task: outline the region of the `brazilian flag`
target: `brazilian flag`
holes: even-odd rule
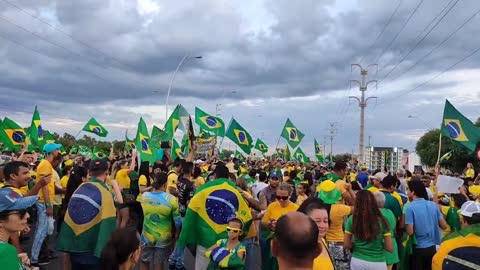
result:
[[[252,138],[248,132],[234,119],[232,118],[228,129],[226,133],[226,137],[228,138],[238,146],[240,147],[242,151],[248,155],[250,155],[253,142]]]
[[[185,158],[184,151],[183,153],[182,149],[179,144],[175,139],[173,139],[171,151],[171,159],[174,160],[178,158],[183,159]]]
[[[13,151],[20,150],[25,143],[26,139],[26,133],[24,129],[19,126],[16,122],[6,117],[5,117],[0,126],[0,143],[3,143],[3,148]]]
[[[44,132],[41,123],[40,115],[38,111],[36,105],[35,108],[31,123],[29,135],[32,143],[39,147],[43,147],[45,143],[44,136]]]
[[[266,154],[264,153],[268,152],[268,147],[262,140],[258,138],[255,145],[255,149],[259,150],[262,154]]]
[[[225,135],[225,125],[222,119],[208,114],[199,108],[197,106],[195,109],[195,122],[199,125],[201,129],[214,133],[217,136],[224,137]]]
[[[147,127],[142,117],[141,117],[139,121],[138,126],[136,140],[136,148],[140,156],[141,161],[149,161],[150,163],[154,163],[155,161],[155,152],[152,146],[152,145]]]
[[[220,269],[244,269],[245,265],[242,259],[239,257],[237,252],[234,252],[235,250],[230,251],[224,247],[218,246],[211,250],[207,250],[205,254],[206,257],[210,258],[210,264],[207,269]],[[225,239],[221,241],[226,241]]]
[[[44,140],[45,138],[45,143],[55,143],[56,141],[56,137],[54,135],[47,131],[45,131]]]
[[[96,179],[91,179],[90,181],[83,184],[74,192],[68,205],[68,208],[58,238],[57,249],[63,252],[72,253],[93,252],[96,257],[100,258],[103,249],[111,234],[116,228],[116,211],[112,194],[110,193],[106,184]],[[100,161],[91,161],[95,163]]]
[[[86,124],[83,128],[82,130],[88,132],[95,134],[101,137],[105,137],[108,135],[108,131],[94,118],[92,117]]]
[[[476,151],[476,146],[480,141],[480,128],[476,127],[469,119],[464,116],[447,100],[446,101],[444,111],[443,120],[441,128],[442,135],[450,138],[457,144],[464,146],[472,152]]]
[[[308,162],[308,158],[307,157],[301,148],[302,147],[298,147],[294,154],[294,158],[298,161],[304,164]]]
[[[94,146],[93,151],[93,155],[92,159],[94,160],[107,158],[108,156],[108,154],[102,149],[96,146]]]
[[[93,154],[92,149],[89,148],[89,147],[82,145],[81,144],[78,148],[78,154],[79,154],[86,157],[93,157]]]
[[[240,151],[236,150],[234,154],[234,157],[240,160],[245,160],[245,157]]]
[[[291,119],[287,119],[287,120],[282,131],[281,136],[282,137],[286,140],[289,145],[293,148],[297,147],[300,143],[304,136],[304,134],[296,128],[294,124],[289,120]]]
[[[323,151],[321,147],[318,143],[316,139],[314,139],[315,156],[316,156],[318,161],[320,162],[324,162],[324,160]]]
[[[208,248],[214,245],[218,240],[228,238],[226,230],[228,223],[232,218],[236,217],[244,222],[244,232],[249,231],[252,220],[250,208],[237,189],[234,183],[227,179],[217,179],[200,186],[188,206],[179,239],[177,243],[177,247],[184,247],[188,244],[196,244]]]
[[[151,135],[151,139],[152,145],[156,148],[160,148],[161,146],[161,142],[170,140],[168,137],[167,133],[155,125],[154,124]]]

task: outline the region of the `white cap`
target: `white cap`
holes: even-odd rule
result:
[[[372,176],[372,178],[378,179],[376,180],[381,181],[387,176],[386,174],[382,172],[379,172]]]
[[[459,211],[462,216],[471,217],[474,215],[472,214],[476,214],[480,213],[480,203],[473,201],[468,201],[464,203]]]

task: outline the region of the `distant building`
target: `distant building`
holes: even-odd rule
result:
[[[367,147],[365,153],[365,162],[368,168],[372,170],[387,168],[386,169],[391,172],[394,172],[402,168],[406,168],[408,163],[408,150],[402,148],[396,147]]]

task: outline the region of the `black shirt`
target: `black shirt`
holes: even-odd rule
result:
[[[181,216],[184,218],[188,204],[189,200],[190,201],[194,194],[194,186],[192,182],[188,179],[180,176],[177,182],[178,197],[179,207],[179,211]]]

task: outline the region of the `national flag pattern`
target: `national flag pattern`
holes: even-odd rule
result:
[[[228,138],[238,146],[240,147],[243,152],[249,155],[251,153],[252,143],[253,143],[252,138],[248,132],[234,119],[233,118],[226,133],[226,137]]]

